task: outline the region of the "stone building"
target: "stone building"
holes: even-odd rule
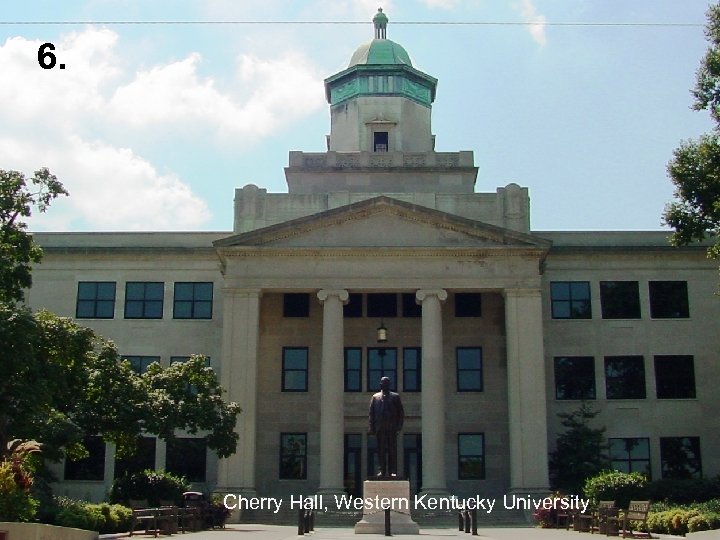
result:
[[[238,453],[220,461],[207,451],[202,438],[181,436],[169,445],[148,435],[135,462],[115,461],[112,448],[94,439],[90,459],[58,466],[59,493],[100,499],[121,471],[150,466],[187,474],[199,488],[221,492],[264,495],[358,492],[362,480],[375,473],[377,457],[373,438],[367,436],[367,406],[384,375],[402,395],[407,417],[400,439],[400,469],[417,491],[463,495],[546,492],[549,486],[548,455],[561,428],[556,414],[576,409],[584,399],[601,411],[596,425],[605,425],[613,464],[621,470],[645,470],[653,477],[720,474],[720,432],[717,428],[720,318],[716,267],[702,247],[670,248],[665,232],[550,232],[530,230],[528,189],[512,183],[488,193],[475,192],[477,171],[472,151],[436,152],[430,120],[437,80],[413,67],[406,49],[386,38],[386,17],[380,11],[375,18],[375,39],[357,49],[346,69],[324,80],[332,118],[326,153],[291,152],[285,172],[288,193],[272,193],[252,184],[236,190],[234,230],[209,233],[45,233],[35,235],[47,255],[35,270],[29,304],[72,317],[114,340],[138,371],[154,360],[166,365],[195,353],[207,355],[232,400],[241,404]],[[378,341],[380,328],[388,338]]]

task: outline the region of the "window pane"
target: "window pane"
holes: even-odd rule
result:
[[[65,459],[65,469],[64,476],[65,480],[73,480],[100,481],[104,480],[105,448],[105,444],[101,437],[97,436],[93,436],[85,438],[84,443],[89,453],[88,457],[73,461],[68,458]]]
[[[126,299],[134,300],[139,299],[144,299],[145,292],[144,283],[140,282],[127,282],[126,285]]]
[[[570,282],[551,282],[551,296],[553,300],[570,300]]]
[[[146,300],[157,300],[162,301],[164,294],[164,283],[146,283]]]
[[[642,356],[619,356],[617,357],[605,357],[606,394],[608,399],[645,399],[646,395],[645,382],[644,362]]]
[[[416,293],[402,293],[402,317],[421,317],[422,311],[421,305],[418,304],[416,300]]]
[[[123,476],[141,472],[147,469],[155,469],[155,457],[156,439],[153,437],[140,437],[136,454],[127,458],[115,460],[115,478],[119,478]]]
[[[397,316],[397,295],[393,293],[371,293],[367,295],[367,317],[387,317],[389,318]]]
[[[175,438],[167,440],[166,453],[166,470],[171,473],[178,475],[185,476],[189,482],[205,482],[206,478],[207,448],[207,443],[205,438]]]
[[[309,317],[309,294],[305,293],[285,293],[283,296],[283,317]]]
[[[175,290],[174,297],[176,301],[193,301],[193,283],[175,283]]]
[[[390,389],[397,392],[397,351],[393,348],[370,348],[367,350],[368,358],[368,374],[367,387],[369,391],[375,392],[380,390],[380,379],[385,376],[390,378]]]
[[[174,318],[192,318],[192,302],[188,301],[180,301],[176,300],[174,306]]]
[[[147,301],[145,304],[145,309],[144,318],[162,318],[163,305],[162,301]]]
[[[683,281],[650,281],[649,287],[651,314],[651,318],[689,318],[689,306],[688,299],[687,282]]]
[[[693,356],[687,355],[659,355],[654,358],[655,365],[656,387],[657,399],[692,399],[696,397],[694,369],[694,360]]]
[[[481,293],[455,293],[454,297],[455,303],[455,317],[481,317]]]
[[[279,475],[281,479],[306,479],[306,434],[302,433],[281,433],[280,456],[280,473]]]
[[[660,442],[662,478],[700,478],[702,475],[702,465],[701,461],[699,437],[661,437]]]
[[[551,301],[552,317],[556,319],[563,319],[567,318],[578,319],[587,319],[591,318],[591,307],[589,282],[581,281],[573,281],[571,282],[552,282],[550,287],[551,293]]]
[[[362,317],[362,294],[358,293],[349,293],[349,300],[347,304],[343,306],[343,311],[344,317],[355,318]]]
[[[95,300],[97,293],[97,286],[96,282],[78,282],[78,300]]]
[[[485,478],[484,455],[484,434],[458,434],[458,479],[481,479]]]
[[[554,357],[554,366],[556,399],[561,400],[572,400],[595,399],[596,395],[594,364],[594,357]]]
[[[213,282],[202,282],[200,283],[195,283],[195,294],[194,299],[198,301],[212,301],[213,297]]]
[[[114,318],[114,301],[108,301],[104,300],[102,301],[98,301],[96,307],[96,318]]]
[[[602,317],[605,319],[629,319],[640,318],[639,286],[637,281],[601,281],[600,286]]]
[[[95,301],[91,300],[78,300],[77,304],[76,315],[77,318],[91,318],[95,317]]]
[[[457,391],[483,391],[482,366],[482,350],[479,348],[456,348],[457,377]]]

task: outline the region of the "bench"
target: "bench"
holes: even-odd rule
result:
[[[628,509],[620,512],[618,516],[609,516],[607,519],[608,529],[610,524],[616,524],[619,532],[621,526],[623,538],[637,538],[636,534],[642,534],[649,539],[653,537],[648,533],[637,531],[633,534],[633,522],[638,522],[642,525],[646,524],[650,506],[650,501],[630,501]],[[608,530],[608,536],[611,532]]]
[[[147,508],[147,501],[130,500],[130,505],[132,513],[129,536],[133,536],[135,530],[138,525],[143,525],[145,529],[146,534],[153,530],[154,537],[157,537],[159,532],[170,534],[177,532],[178,524],[178,509],[174,506],[165,506],[157,508]]]

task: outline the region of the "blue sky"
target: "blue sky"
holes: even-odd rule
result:
[[[664,170],[679,142],[713,128],[707,113],[691,111],[693,76],[706,47],[702,26],[634,26],[627,23],[704,23],[708,1],[644,0],[149,0],[6,1],[0,10],[0,21],[356,21],[364,24],[170,25],[0,25],[0,168],[31,172],[47,165],[72,193],[30,224],[34,230],[231,230],[234,189],[252,182],[273,192],[287,191],[283,172],[289,150],[323,151],[330,118],[321,80],[345,67],[356,47],[372,37],[371,18],[381,5],[390,19],[387,37],[406,47],[418,69],[440,79],[432,119],[437,151],[473,150],[480,170],[475,191],[486,192],[514,181],[530,189],[533,230],[628,230],[661,228],[661,213],[673,190]],[[37,63],[38,46],[51,41],[63,69],[42,70]],[[421,25],[400,22],[531,22],[535,23],[484,25]],[[564,22],[621,23],[614,26],[555,26]]]

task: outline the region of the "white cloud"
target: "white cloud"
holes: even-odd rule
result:
[[[458,6],[460,0],[421,0],[425,5],[430,8],[437,8],[442,9],[449,10],[453,9]]]
[[[3,81],[0,85],[0,168],[21,170],[28,174],[45,165],[65,184],[72,196],[55,205],[51,212],[32,221],[37,228],[158,230],[191,229],[204,225],[211,217],[207,204],[192,191],[187,181],[170,172],[159,172],[135,145],[149,133],[171,139],[175,131],[225,139],[228,134],[254,140],[280,130],[323,107],[322,77],[308,60],[295,51],[271,59],[241,54],[235,66],[236,83],[228,90],[222,90],[212,77],[201,77],[197,70],[202,58],[196,52],[174,62],[152,66],[135,73],[120,68],[118,37],[112,30],[91,28],[63,36],[55,42],[57,59],[67,67],[44,70],[38,64],[37,53],[42,41],[15,37],[0,45],[0,65],[3,69]]]
[[[536,7],[533,3],[533,0],[521,0],[521,1],[513,5],[513,9],[518,12],[519,12],[525,22],[529,23],[528,30],[533,40],[541,46],[546,45],[546,36],[545,32],[547,19],[544,15],[539,14]]]

